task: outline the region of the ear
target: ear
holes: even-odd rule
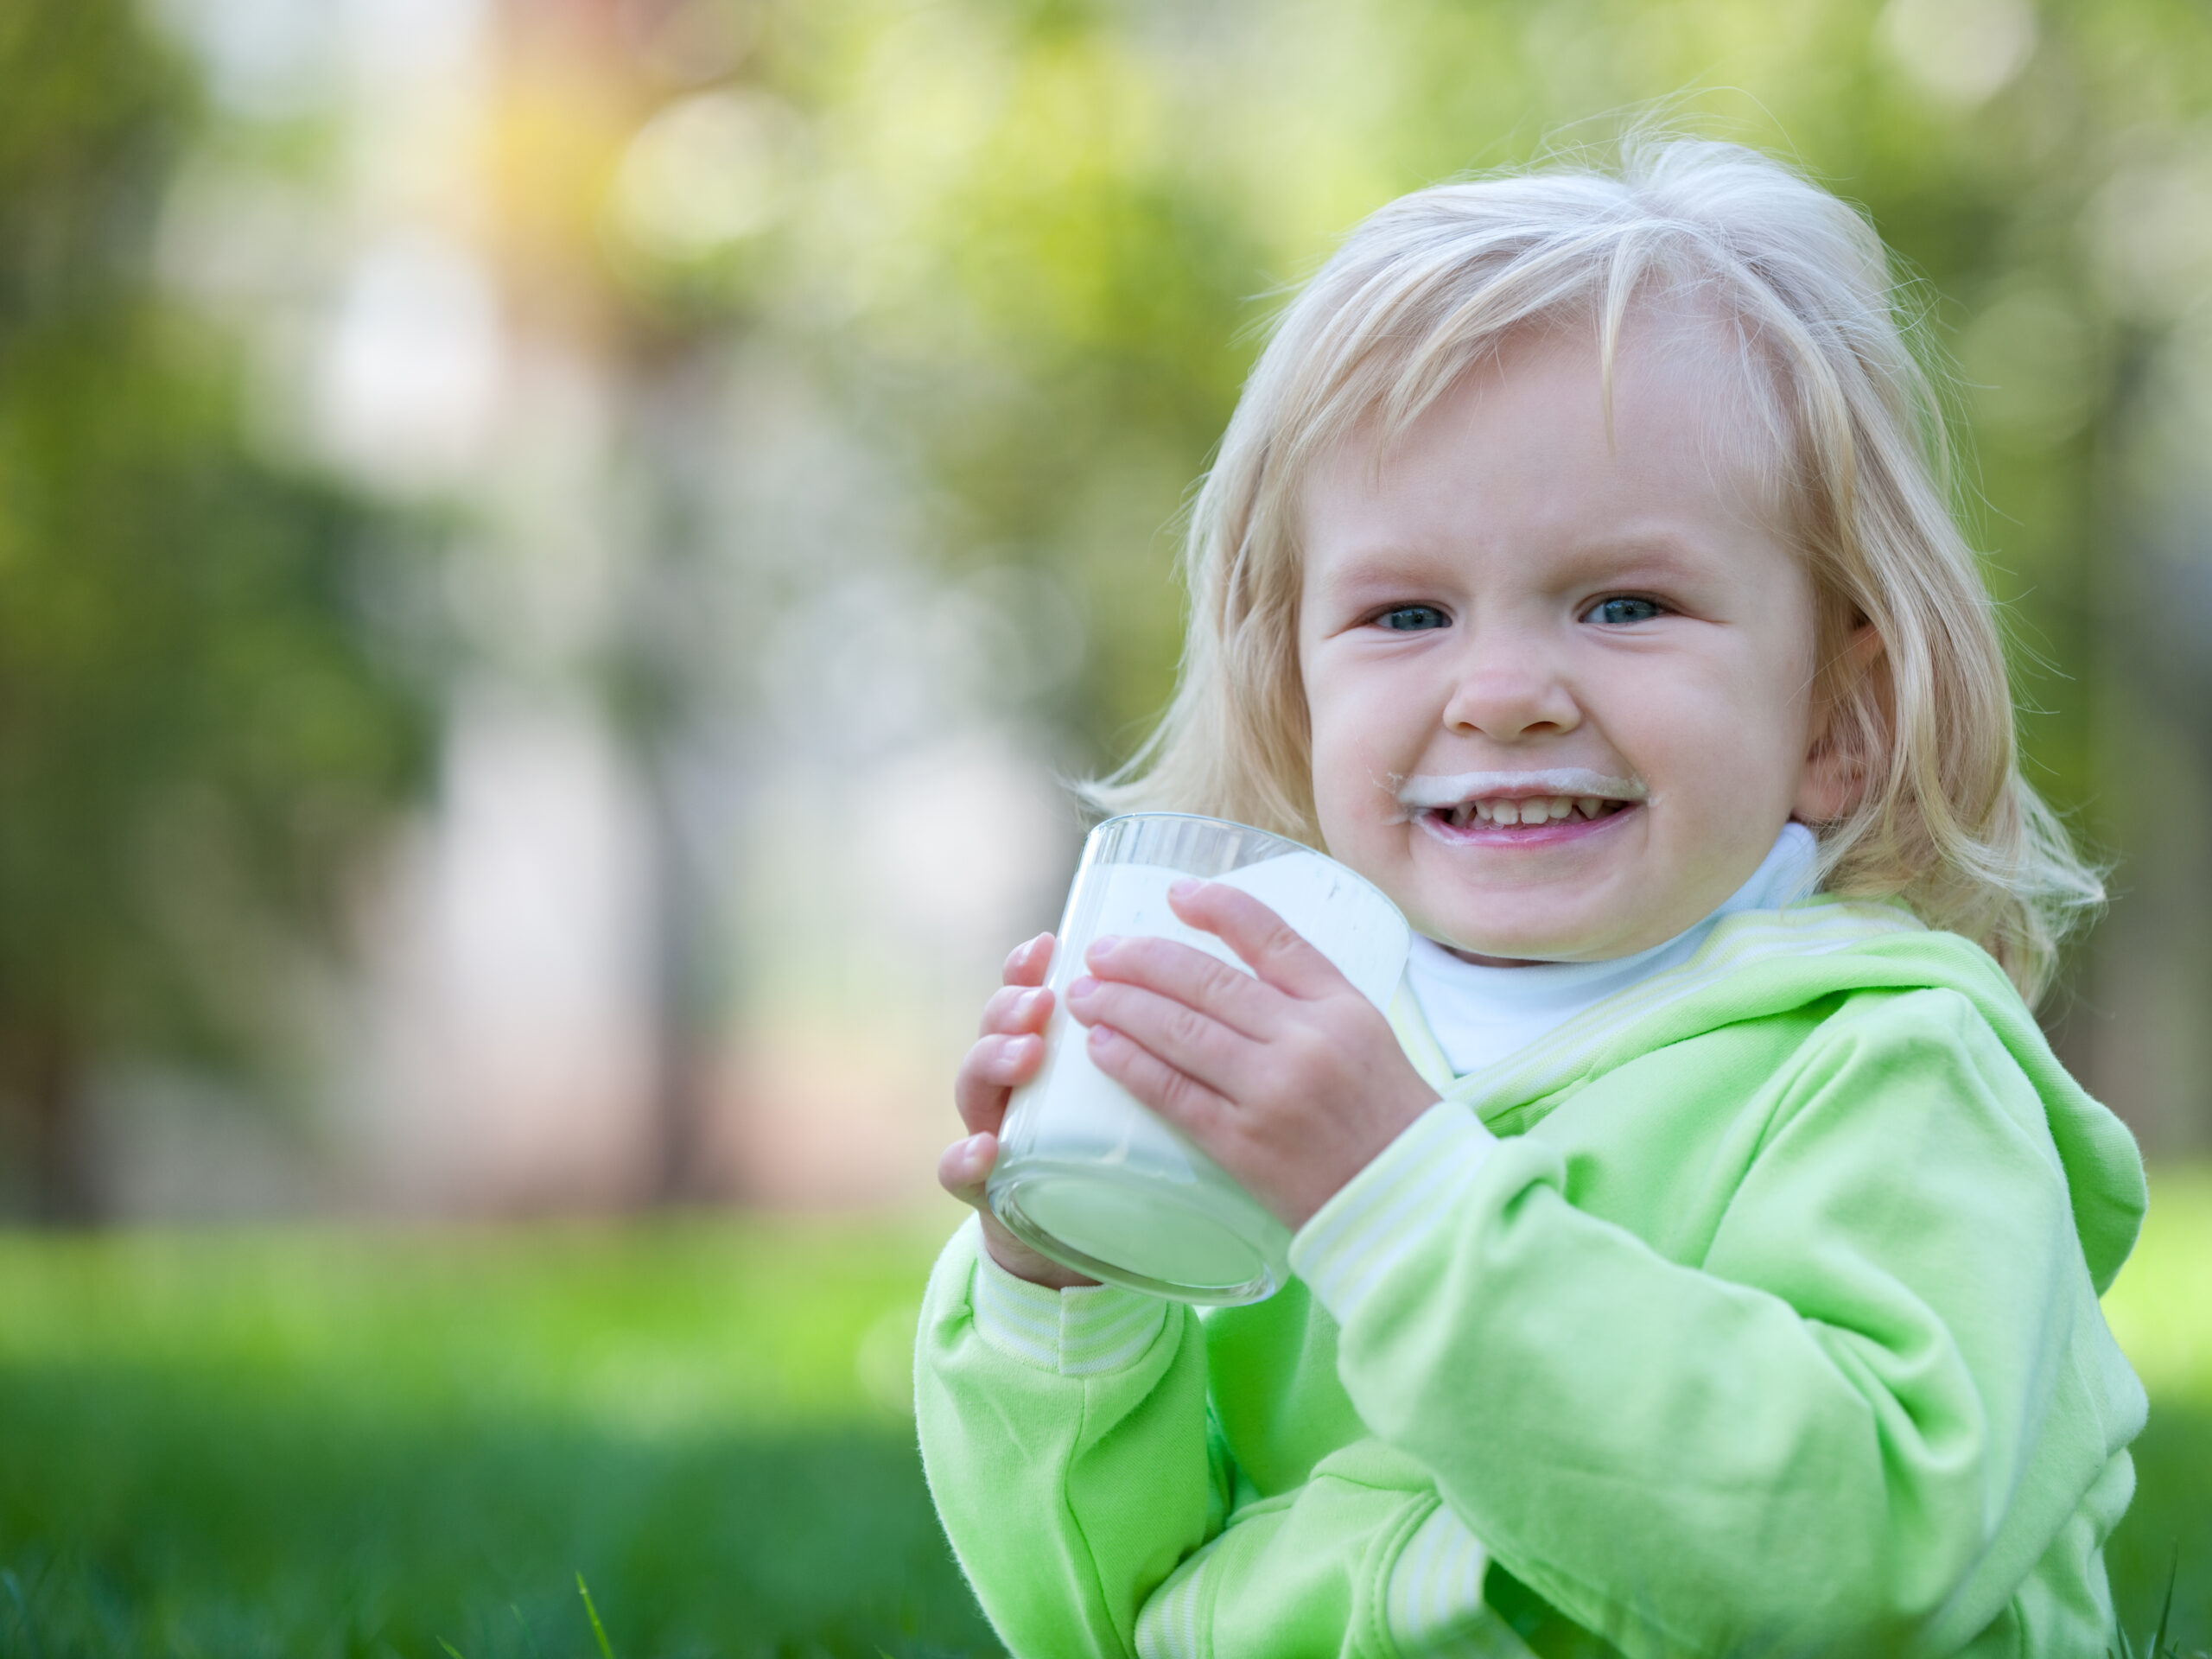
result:
[[[1793,807],[1793,817],[1809,824],[1829,823],[1846,817],[1860,803],[1871,757],[1858,752],[1840,713],[1884,656],[1884,643],[1872,623],[1863,623],[1854,629],[1840,653],[1816,685],[1806,757]]]

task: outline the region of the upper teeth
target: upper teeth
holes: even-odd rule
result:
[[[1466,801],[1441,810],[1450,824],[1461,828],[1471,822],[1494,823],[1502,825],[1539,824],[1579,814],[1586,819],[1593,819],[1621,804],[1603,798],[1558,796]]]

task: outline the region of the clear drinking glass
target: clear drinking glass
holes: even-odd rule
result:
[[[1185,876],[1219,881],[1254,894],[1315,947],[1378,1009],[1386,1009],[1403,973],[1410,931],[1392,902],[1363,878],[1314,849],[1246,825],[1192,815],[1145,812],[1103,821],[1089,836],[1062,920],[1046,983],[1055,993],[1042,1070],[1012,1096],[987,1195],[994,1212],[1018,1236],[1053,1260],[1098,1279],[1194,1303],[1230,1304],[1261,1300],[1286,1281],[1289,1231],[1183,1134],[1094,1067],[1084,1034],[1065,1009],[1065,987],[1083,972],[1086,948],[1099,935],[1168,937],[1249,971],[1225,943],[1180,923],[1167,906],[1167,887]]]

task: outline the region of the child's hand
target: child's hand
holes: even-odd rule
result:
[[[970,1135],[946,1148],[938,1163],[938,1180],[950,1194],[979,1210],[988,1249],[999,1265],[1017,1276],[1058,1288],[1096,1282],[1038,1254],[1005,1228],[988,1208],[984,1185],[998,1154],[998,1135],[1012,1090],[1033,1077],[1044,1058],[1043,1028],[1051,1012],[1053,995],[1042,988],[1055,941],[1047,932],[1015,949],[1006,961],[1002,988],[988,1001],[981,1024],[982,1038],[970,1048],[955,1079],[956,1103]]]
[[[1318,951],[1256,899],[1225,885],[1185,881],[1170,888],[1170,905],[1185,923],[1220,937],[1257,975],[1256,979],[1185,944],[1154,937],[1096,940],[1084,959],[1091,975],[1067,987],[1069,1013],[1090,1029],[1090,1052],[1096,1066],[1187,1134],[1284,1224],[1295,1230],[1439,1097],[1408,1062],[1385,1018]]]

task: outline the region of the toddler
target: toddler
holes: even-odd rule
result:
[[[1368,219],[1289,308],[1253,373],[1196,508],[1186,566],[1193,607],[1181,687],[1158,736],[1098,803],[1226,816],[1321,846],[1389,893],[1419,937],[1389,1021],[1255,899],[1222,885],[1183,883],[1177,912],[1230,944],[1250,974],[1162,939],[1098,940],[1065,996],[1099,1066],[1190,1135],[1292,1230],[1294,1281],[1267,1301],[1206,1313],[1082,1279],[1027,1250],[982,1208],[1007,1096],[1041,1060],[1049,935],[1016,950],[955,1088],[970,1135],[944,1154],[940,1179],[981,1211],[942,1255],[918,1333],[918,1433],[938,1513],[990,1619],[1016,1656],[1248,1656],[1448,1653],[2101,1655],[2112,1625],[2101,1544],[2128,1502],[2145,1399],[2097,1305],[2134,1240],[2145,1192],[2133,1141],[2059,1066],[2030,1013],[2062,932],[2099,890],[2021,774],[1993,608],[1942,494],[1940,422],[1897,323],[1883,249],[1856,213],[1775,162],[1724,143],[1633,140],[1617,174],[1562,168],[1419,191]]]

